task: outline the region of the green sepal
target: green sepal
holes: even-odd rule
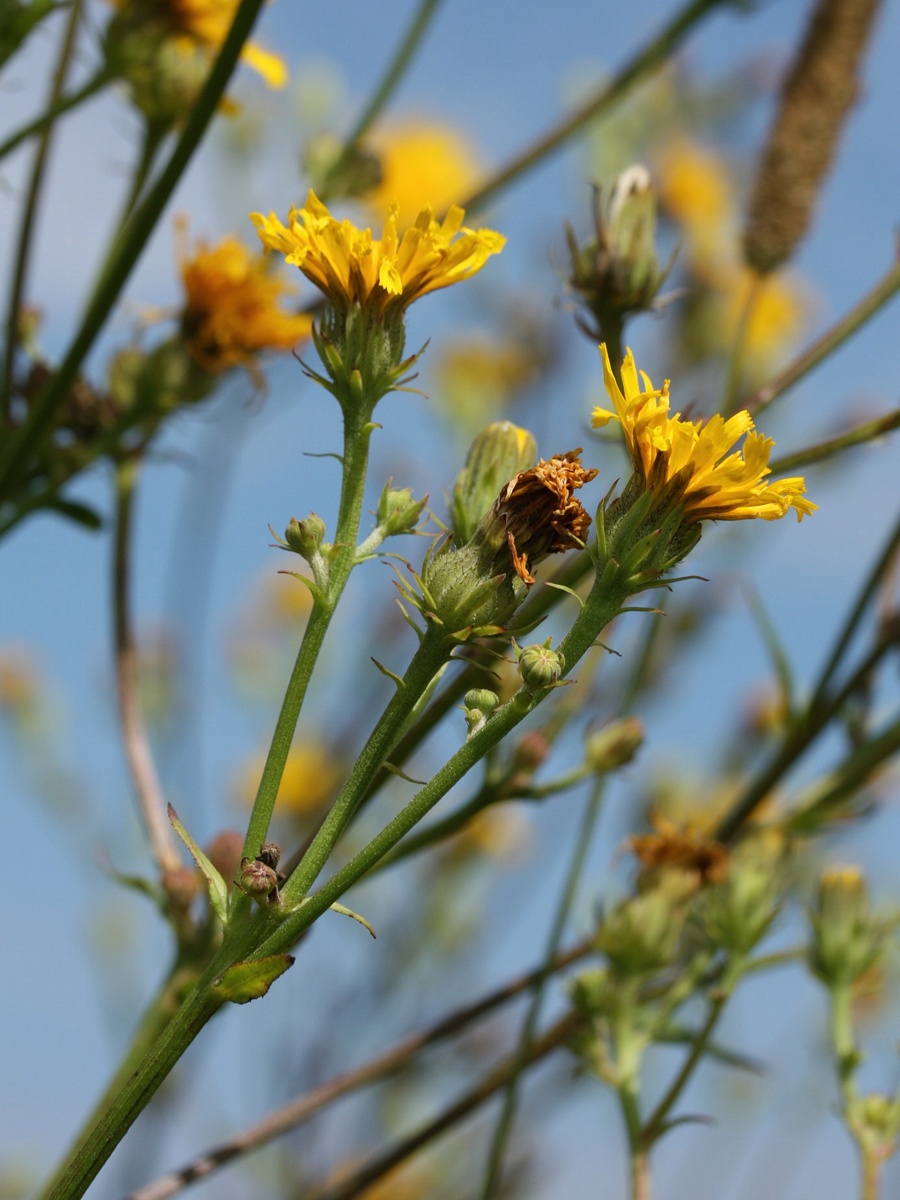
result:
[[[292,955],[282,954],[255,960],[240,962],[227,969],[223,976],[212,985],[214,993],[221,999],[238,1004],[244,1004],[261,997],[267,993],[272,983],[292,966],[295,960]]]
[[[211,907],[224,927],[228,924],[229,906],[228,890],[223,877],[196,843],[188,832],[170,803],[167,810],[170,822],[178,835],[189,851],[206,880]]]
[[[90,530],[95,531],[103,528],[103,519],[98,513],[85,504],[57,497],[47,503],[47,508]]]

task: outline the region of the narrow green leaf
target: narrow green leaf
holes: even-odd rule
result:
[[[223,877],[195,842],[177,815],[172,805],[168,804],[168,814],[171,824],[191,854],[206,879],[211,906],[223,925],[227,925],[229,900],[227,887]]]
[[[282,954],[238,963],[227,969],[223,976],[213,985],[215,992],[225,1000],[238,1004],[243,1004],[265,995],[273,982],[290,968],[295,960],[292,955]]]
[[[362,925],[367,929],[373,938],[377,936],[372,925],[363,917],[340,903],[336,902],[329,907],[334,911],[342,915],[348,916]]]
[[[58,497],[47,503],[48,508],[93,531],[102,529],[103,521],[101,516],[88,506],[81,503],[63,499]]]

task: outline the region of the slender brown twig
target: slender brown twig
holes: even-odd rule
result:
[[[138,467],[137,460],[129,459],[117,466],[117,495],[113,574],[114,631],[117,697],[125,754],[135,789],[139,809],[154,858],[162,874],[178,869],[181,863],[172,828],[166,815],[167,807],[156,769],[145,725],[140,701],[137,656],[130,616],[130,577],[129,564],[134,490]]]
[[[410,1036],[382,1054],[289,1102],[252,1125],[202,1154],[187,1166],[163,1176],[129,1194],[126,1200],[165,1200],[217,1171],[237,1157],[262,1147],[281,1135],[305,1122],[327,1105],[357,1089],[379,1081],[402,1069],[421,1050],[459,1032],[472,1022],[537,984],[547,973],[547,963],[523,975],[469,1005],[456,1010],[426,1029]],[[558,955],[550,966],[553,971],[561,970],[585,957],[591,950],[591,941],[587,938]]]

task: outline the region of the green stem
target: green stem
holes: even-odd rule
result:
[[[177,962],[159,992],[147,1009],[136,1030],[129,1048],[109,1083],[90,1114],[60,1167],[45,1185],[37,1200],[43,1200],[53,1194],[62,1182],[75,1155],[85,1147],[92,1132],[114,1101],[129,1078],[134,1072],[173,1017],[181,1002],[181,998],[189,983],[200,973]]]
[[[45,126],[35,154],[27,186],[19,231],[15,241],[16,255],[11,280],[7,311],[5,349],[2,380],[0,386],[0,421],[9,422],[15,357],[19,336],[20,315],[32,242],[32,237],[51,139],[53,124],[49,121]],[[81,17],[82,0],[74,0],[63,35],[58,60],[51,83],[48,99],[48,108],[52,109],[59,99],[66,79]]]
[[[558,954],[560,944],[580,883],[582,873],[600,809],[603,793],[603,780],[599,778],[591,791],[574,844],[562,894],[559,900],[545,950],[542,969],[534,988],[531,1002],[519,1036],[517,1054],[505,1089],[502,1107],[495,1127],[480,1200],[489,1200],[497,1194],[501,1184],[506,1152],[516,1112],[520,1079],[529,1059],[538,1027],[546,983]]]
[[[387,706],[354,765],[339,795],[297,867],[283,888],[283,900],[289,905],[298,903],[305,897],[368,791],[376,773],[381,768],[406,725],[416,706],[449,656],[454,643],[430,626],[412,659],[400,685]]]
[[[836,437],[823,441],[791,455],[786,455],[769,463],[773,476],[790,474],[814,464],[818,463],[846,450],[874,440],[900,427],[900,408],[883,416],[859,425]]]
[[[664,1124],[669,1113],[679,1098],[706,1050],[710,1038],[731,993],[719,988],[710,1003],[706,1020],[698,1033],[684,1062],[666,1092],[644,1124],[641,1137],[646,1153],[662,1133]]]
[[[17,131],[0,144],[0,160],[23,142],[34,135],[44,132],[58,117],[74,108],[95,94],[114,79],[114,75],[104,66],[83,85],[75,91],[65,96],[61,96],[39,117]]]
[[[571,136],[579,132],[591,121],[612,107],[638,82],[665,64],[693,27],[709,12],[722,4],[725,0],[691,0],[676,15],[655,40],[645,47],[609,82],[592,95],[569,116],[513,159],[464,202],[463,206],[470,215],[476,210],[482,208],[504,188],[553,152],[563,147]]]
[[[856,306],[818,339],[798,358],[773,380],[763,385],[744,401],[744,406],[754,417],[781,395],[792,387],[834,352],[891,299],[900,289],[900,261],[893,264],[884,276]]]
[[[346,140],[339,156],[330,167],[320,188],[320,199],[326,200],[331,187],[351,161],[363,138],[386,105],[400,82],[441,0],[420,0],[419,6],[405,36],[379,84],[353,130]]]
[[[370,405],[364,409],[345,406],[341,493],[335,533],[334,552],[330,562],[327,594],[318,595],[305,630],[275,728],[250,818],[244,844],[244,855],[254,859],[266,837],[303,702],[319,653],[339,600],[354,565],[367,474],[369,443],[373,427],[368,418]]]
[[[282,953],[289,949],[306,929],[406,836],[468,771],[495,747],[528,715],[547,693],[533,694],[522,688],[499,709],[479,732],[470,736],[459,750],[376,836],[316,892],[303,900],[299,908],[282,922],[258,949],[259,956]],[[616,573],[598,578],[573,627],[560,645],[568,675],[604,628],[621,611],[627,592]],[[298,885],[292,889],[292,896],[300,890]]]
[[[259,0],[241,0],[230,31],[210,72],[197,103],[191,110],[181,134],[167,163],[115,243],[109,262],[94,291],[79,329],[62,363],[42,392],[28,418],[0,448],[0,489],[7,494],[16,463],[26,464],[30,452],[43,435],[60,403],[77,377],[81,364],[103,326],[131,271],[147,244],[150,234],[212,119],[263,2]]]

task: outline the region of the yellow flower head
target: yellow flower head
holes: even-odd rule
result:
[[[501,251],[506,239],[498,233],[484,229],[476,231],[462,227],[464,210],[452,206],[443,221],[436,220],[433,209],[424,207],[412,225],[399,234],[399,208],[393,203],[386,217],[381,241],[373,239],[371,229],[360,230],[349,220],[337,221],[311,190],[304,209],[291,208],[286,226],[271,212],[268,218],[259,213],[250,214],[265,247],[283,252],[287,262],[297,266],[325,295],[336,309],[344,310],[356,303],[369,313],[380,317],[404,309],[420,296],[468,278],[478,272],[490,256]]]
[[[611,420],[620,421],[636,473],[642,478],[646,489],[658,495],[673,483],[677,491],[676,502],[684,506],[684,525],[708,519],[735,520],[751,518],[778,519],[793,507],[799,520],[818,507],[804,498],[805,483],[802,477],[792,477],[769,484],[762,482],[770,472],[768,461],[773,441],[756,432],[749,413],[743,410],[726,419],[717,414],[705,423],[681,420],[680,414],[669,416],[669,380],[656,390],[645,373],[639,375],[630,349],[622,365],[623,394],[613,372],[605,345],[601,345],[606,388],[616,411],[595,408],[592,419],[594,427],[603,427]],[[733,447],[746,434],[744,445],[739,451]]]
[[[734,241],[736,206],[733,186],[724,161],[718,154],[690,140],[680,139],[667,146],[660,158],[658,169],[658,189],[660,205],[685,231],[689,258],[703,262],[715,258]]]
[[[311,316],[288,313],[279,307],[280,297],[291,290],[287,284],[269,272],[264,255],[255,255],[235,237],[227,237],[211,248],[200,242],[192,257],[182,255],[181,270],[186,297],[181,327],[191,354],[206,371],[217,372],[248,363],[258,353],[268,349],[289,350],[311,334]]]
[[[463,135],[451,126],[435,122],[416,122],[383,129],[373,135],[371,145],[379,160],[381,177],[377,185],[362,198],[372,213],[381,219],[389,210],[394,201],[402,212],[418,212],[430,205],[438,212],[444,211],[458,198],[473,190],[480,173],[475,153]]]
[[[167,27],[175,39],[182,43],[187,50],[199,48],[211,57],[216,54],[225,40],[233,22],[239,0],[136,0],[110,0],[115,7],[139,24],[141,20],[151,19],[156,23]],[[283,88],[287,80],[287,69],[283,59],[264,50],[254,43],[247,42],[241,52],[241,58],[261,75],[270,87]]]
[[[319,812],[332,795],[341,777],[341,766],[320,741],[310,739],[297,741],[290,749],[279,788],[276,812],[281,815],[296,817],[309,817]],[[260,755],[247,764],[240,773],[237,785],[238,794],[247,805],[252,804],[265,762],[265,755]]]

